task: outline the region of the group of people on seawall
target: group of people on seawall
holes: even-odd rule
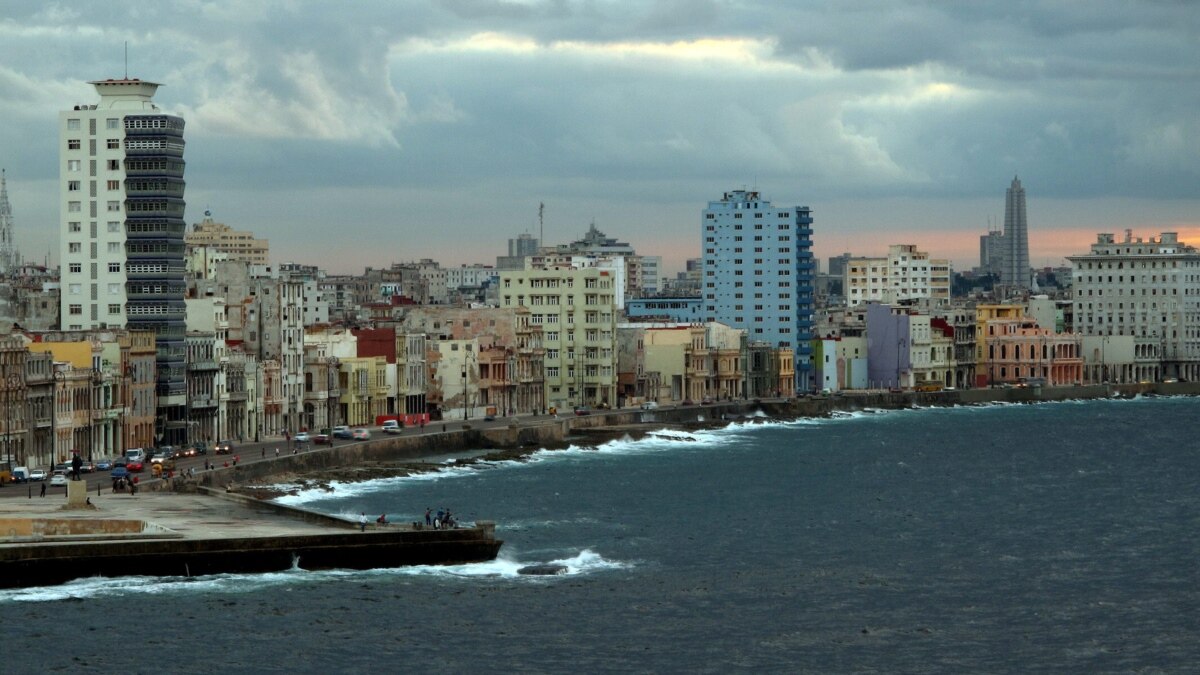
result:
[[[431,508],[427,508],[425,514],[425,525],[434,529],[448,529],[458,527],[458,524],[447,507],[440,509],[434,514]]]

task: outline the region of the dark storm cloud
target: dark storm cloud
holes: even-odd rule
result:
[[[129,41],[130,75],[165,83],[155,100],[188,118],[189,198],[245,210],[235,217],[283,239],[326,227],[322,206],[333,203],[365,232],[456,217],[444,230],[483,228],[482,222],[525,222],[531,204],[551,200],[556,214],[660,222],[665,206],[688,208],[666,230],[691,240],[694,210],[730,186],[757,185],[788,201],[998,198],[1014,172],[1038,198],[1194,199],[1200,172],[1200,39],[1200,13],[1186,2],[1012,0],[1008,2],[833,1],[784,3],[763,1],[467,0],[331,3],[176,0],[172,2],[0,3],[0,152],[12,186],[45,195],[24,217],[54,222],[57,111],[95,98],[85,81],[123,74],[123,43]],[[437,195],[442,211],[421,205],[421,195]]]

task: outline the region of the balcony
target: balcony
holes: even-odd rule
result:
[[[243,402],[247,400],[247,392],[243,390],[241,391],[231,391],[227,392],[227,399],[230,401],[241,401]]]
[[[209,359],[203,359],[194,361],[188,363],[188,370],[193,372],[218,370],[219,366],[215,360]]]
[[[189,407],[193,409],[204,409],[217,407],[217,402],[214,398],[208,397],[189,397]]]

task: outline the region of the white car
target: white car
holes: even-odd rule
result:
[[[385,433],[397,434],[401,432],[402,428],[397,420],[385,420],[380,429]]]
[[[305,443],[310,441],[310,437],[309,433],[305,432],[298,432],[294,437],[293,441],[300,443]]]
[[[66,474],[61,472],[56,471],[51,477],[50,482],[50,486],[55,487],[66,487],[68,483],[68,479]]]
[[[47,476],[47,471],[44,469],[34,469],[29,472],[29,481],[42,481],[46,480]]]

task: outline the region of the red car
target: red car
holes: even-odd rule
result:
[[[314,444],[325,445],[331,445],[331,438],[330,434],[320,433],[313,436],[313,440]]]
[[[142,472],[144,468],[143,462],[134,460],[127,460],[126,467],[127,471],[132,472]]]

